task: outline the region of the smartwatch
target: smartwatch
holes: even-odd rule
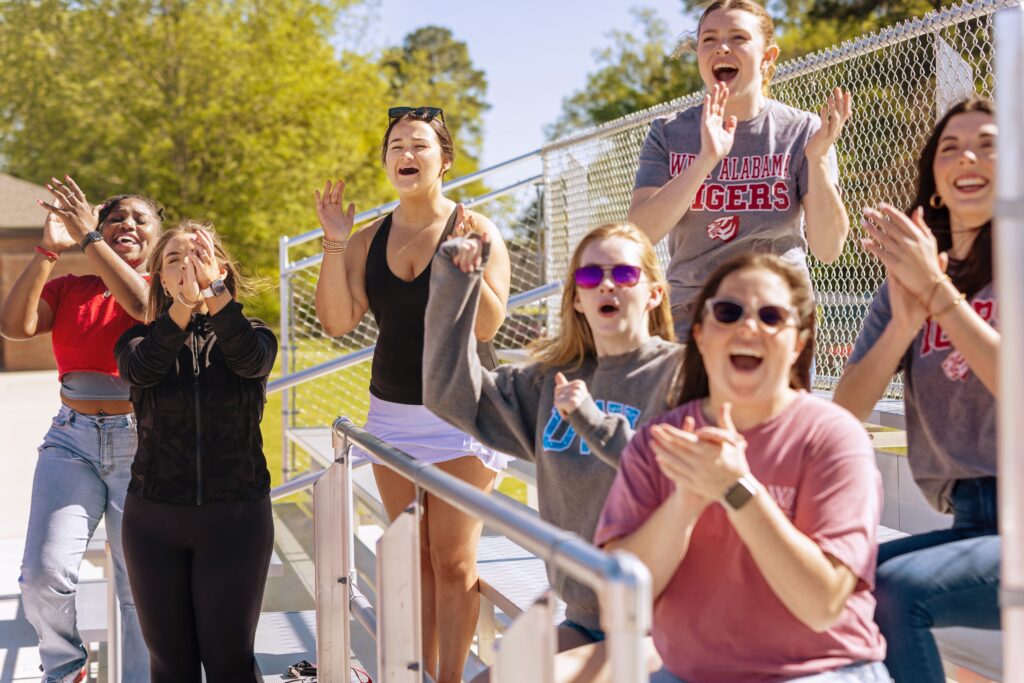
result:
[[[212,281],[209,286],[201,291],[202,296],[206,298],[212,298],[218,296],[228,290],[222,279],[219,278]]]
[[[87,233],[82,239],[79,244],[80,248],[84,251],[91,243],[102,241],[103,237],[102,233],[97,230],[94,230]]]
[[[722,503],[731,509],[737,511],[745,505],[757,494],[758,490],[757,483],[747,476],[742,476],[735,483],[726,490],[722,497]]]

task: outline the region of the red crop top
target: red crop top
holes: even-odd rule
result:
[[[49,282],[44,286],[41,297],[50,307],[53,312],[52,346],[60,378],[70,372],[96,372],[117,376],[118,372],[113,352],[116,342],[125,331],[138,323],[114,299],[100,277],[93,275],[83,276],[65,275]]]

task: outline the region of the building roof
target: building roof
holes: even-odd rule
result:
[[[47,190],[42,186],[22,180],[8,174],[0,173],[0,230],[23,229],[40,229],[47,213],[36,203],[37,199],[49,200],[51,198]]]

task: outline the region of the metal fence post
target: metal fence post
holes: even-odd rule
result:
[[[649,681],[644,642],[651,625],[651,576],[646,566],[632,554],[617,551],[612,554],[618,559],[620,573],[607,581],[606,589],[601,596],[602,626],[608,635],[608,650],[611,667],[611,679],[618,681]]]
[[[350,667],[350,652],[349,589],[352,548],[352,537],[346,532],[351,526],[351,506],[347,488],[347,457],[343,455],[343,462],[334,462],[313,486],[314,524],[314,550],[316,599],[317,660],[319,679],[327,681],[348,681]],[[336,452],[345,453],[346,449],[338,444],[335,436]],[[345,531],[339,530],[339,522]]]
[[[290,278],[288,274],[289,256],[288,257],[289,241],[286,236],[282,236],[279,241],[279,306],[280,310],[279,349],[280,366],[283,376],[290,374],[290,363],[292,355],[290,348],[290,327],[291,323],[290,306]],[[287,481],[291,475],[292,467],[290,451],[289,429],[292,425],[290,391],[283,391],[281,400],[282,440],[281,444],[282,466],[282,481]]]
[[[1020,452],[1024,440],[1024,423],[1019,419],[1024,402],[1024,358],[1020,355],[1024,342],[1024,270],[1019,266],[1024,258],[1024,133],[1021,129],[1021,113],[1024,106],[1024,8],[1019,4],[995,15],[996,79],[998,102],[999,153],[997,164],[997,196],[995,248],[996,285],[999,299],[999,323],[1000,331],[998,423],[999,435],[999,515],[1002,556],[1001,598],[1003,637],[1003,681],[1024,681],[1024,603],[1024,458]]]
[[[515,620],[497,646],[495,660],[491,673],[492,683],[517,683],[521,681],[530,681],[536,683],[554,683],[555,677],[554,657],[557,651],[557,639],[554,628],[554,596],[549,590]]]
[[[420,683],[424,680],[421,629],[421,606],[419,524],[416,509],[419,503],[414,503],[396,518],[377,542],[376,584],[377,596],[377,642],[378,674],[382,683]]]

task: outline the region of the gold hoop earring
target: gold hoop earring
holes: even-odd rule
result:
[[[941,197],[938,193],[933,193],[929,199],[929,203],[930,207],[937,210],[944,206],[943,201]]]

